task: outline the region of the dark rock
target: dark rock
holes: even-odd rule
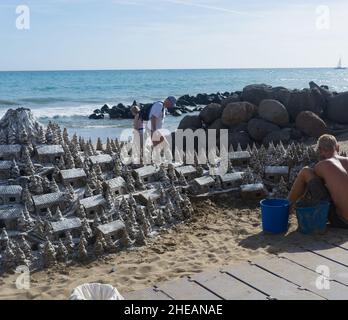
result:
[[[177,117],[182,115],[182,113],[179,109],[175,108],[177,109],[173,109],[175,110],[171,113],[172,115]]]
[[[272,89],[272,99],[276,100],[280,102],[286,107],[290,99],[291,93],[292,92],[288,89],[283,87],[275,87],[273,88]]]
[[[289,114],[293,120],[296,120],[298,114],[304,111],[310,111],[320,116],[323,112],[326,106],[325,100],[317,89],[308,90],[310,89],[305,89],[301,91],[297,90],[292,91],[290,99],[287,108]]]
[[[319,90],[319,91],[326,101],[331,97],[333,96],[332,92],[330,92],[328,87],[326,86],[319,86],[314,82],[312,81],[309,83],[310,89],[315,89]]]
[[[101,114],[102,113],[100,109],[96,109],[92,112],[95,114]]]
[[[211,103],[213,103],[220,104],[221,106],[222,101],[224,98],[221,94],[217,93],[218,94],[213,94],[209,95]]]
[[[89,119],[96,120],[104,119],[104,114],[100,114],[102,113],[98,114],[94,113],[95,114],[91,114],[89,117]]]
[[[113,106],[109,111],[110,119],[132,119],[133,117],[129,107],[127,107],[122,104],[118,104],[117,106]]]
[[[209,125],[208,129],[214,129],[218,130],[225,129],[229,129],[229,127],[223,124],[221,118],[216,119],[211,125]]]
[[[208,105],[210,102],[208,95],[209,94],[198,94],[195,99],[195,103],[199,105]]]
[[[240,102],[240,97],[236,94],[234,94],[222,100],[221,104],[222,108],[225,108],[228,104],[236,102]]]
[[[209,125],[215,121],[217,119],[221,117],[222,113],[222,109],[220,104],[213,103],[208,105],[200,112],[200,115],[199,115],[201,119],[205,124]]]
[[[196,115],[192,116],[188,115],[189,116],[185,116],[181,121],[178,127],[178,129],[184,130],[189,129],[195,130],[198,129],[202,128],[202,123],[200,117]]]
[[[272,87],[264,84],[255,84],[247,86],[243,89],[242,95],[241,97],[242,101],[246,101],[258,106],[262,100],[269,99],[273,98],[272,97]]]
[[[231,145],[235,150],[238,146],[239,143],[244,150],[248,145],[248,144],[250,145],[252,141],[251,140],[247,132],[243,131],[239,132],[235,132],[231,131],[233,132],[229,132],[228,138],[229,144],[229,149]]]
[[[247,122],[243,122],[241,123],[240,123],[234,126],[229,127],[230,130],[234,132],[248,131],[248,124]]]
[[[108,104],[106,104],[101,108],[101,112],[104,113],[109,113],[110,108]]]
[[[232,126],[249,120],[255,115],[256,111],[256,106],[248,102],[238,102],[234,103],[231,103],[226,106],[223,111],[222,116],[222,121],[225,125],[230,126]]]
[[[280,130],[280,127],[274,124],[262,119],[251,119],[248,123],[248,130],[249,134],[254,140],[258,141],[262,141],[269,133]]]
[[[308,111],[303,111],[297,116],[296,121],[296,127],[300,130],[307,135],[311,137],[319,137],[324,134],[328,133],[328,129],[325,123],[322,119],[312,112]]]
[[[330,120],[337,122],[341,124],[348,124],[348,92],[345,92],[338,94],[329,98],[328,97],[327,115]]]
[[[273,143],[277,144],[280,142],[287,143],[289,142],[291,138],[291,134],[292,130],[291,128],[283,128],[283,129],[269,133],[263,140],[263,144],[266,146],[268,146],[270,142],[275,142]]]
[[[280,102],[276,100],[270,99],[266,99],[261,102],[258,111],[259,116],[265,120],[269,121],[280,126],[286,126],[289,122],[289,116],[287,111],[284,105]]]
[[[291,128],[291,133],[290,131],[291,137],[291,139],[294,140],[300,140],[303,136],[302,132],[301,131],[294,128]]]

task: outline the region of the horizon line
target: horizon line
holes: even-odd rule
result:
[[[207,67],[203,68],[143,68],[145,69],[137,68],[121,68],[117,69],[117,68],[87,69],[89,68],[83,69],[45,69],[37,70],[33,69],[17,70],[0,70],[1,73],[8,72],[79,72],[84,71],[88,72],[93,71],[180,71],[180,70],[184,71],[207,70],[267,70],[294,69],[335,69],[335,67],[329,66],[324,67],[231,67],[211,68]]]

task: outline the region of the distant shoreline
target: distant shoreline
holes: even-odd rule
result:
[[[128,71],[126,72],[133,71],[189,71],[202,70],[206,71],[213,70],[211,71],[222,70],[289,70],[293,69],[296,70],[305,69],[309,70],[314,69],[336,69],[333,67],[328,66],[326,67],[252,67],[248,68],[244,67],[240,68],[185,68],[160,68],[130,69],[124,68],[126,69],[115,69],[111,68],[103,69],[55,69],[33,70],[27,69],[29,70],[0,70],[0,73],[13,72],[13,73],[18,72],[85,72],[83,71],[90,72],[96,72],[100,71],[104,72],[111,71],[111,72],[118,71]]]

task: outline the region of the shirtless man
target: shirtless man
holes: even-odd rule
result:
[[[293,205],[308,192],[313,199],[320,200],[330,200],[332,203],[329,215],[329,221],[331,226],[341,228],[348,228],[348,158],[338,156],[339,148],[336,138],[331,135],[322,135],[318,141],[318,149],[321,160],[313,169],[306,167],[301,170],[289,194],[288,198]]]

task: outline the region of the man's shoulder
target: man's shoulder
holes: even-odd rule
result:
[[[163,102],[161,101],[157,101],[153,103],[152,107],[163,107]]]
[[[163,107],[163,103],[159,101],[157,102],[155,102],[152,107],[151,110],[150,114],[153,115],[160,115],[162,112]]]

